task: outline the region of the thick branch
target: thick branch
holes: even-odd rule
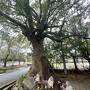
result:
[[[52,26],[48,26],[48,28],[60,28],[61,25],[50,25]]]
[[[60,28],[61,31],[63,27],[65,22],[65,18],[62,22],[62,25],[52,25],[47,27],[50,28]]]
[[[34,9],[30,7],[32,11],[33,16],[37,22],[39,20],[39,16],[38,15]]]
[[[90,37],[82,37],[85,39],[90,39]]]
[[[58,39],[52,36],[48,35],[45,36],[53,41],[60,42],[61,42],[61,39]]]
[[[82,35],[78,35],[78,34],[71,34],[71,35],[66,35],[60,38],[58,38],[59,36],[58,33],[50,32],[47,33],[47,35],[44,35],[45,37],[50,38],[52,41],[61,42],[63,40],[67,38],[70,38],[70,37],[78,37],[78,38],[82,38],[82,39],[90,39],[89,37],[86,37]],[[57,36],[58,36],[58,37]]]
[[[40,20],[42,16],[42,9],[41,0],[39,0],[40,10]]]
[[[6,14],[1,11],[0,12],[0,16],[2,16],[8,20],[12,22],[17,26],[19,26],[23,28],[25,28],[27,27],[20,22],[12,18]]]

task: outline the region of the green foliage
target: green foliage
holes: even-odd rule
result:
[[[24,51],[24,49],[29,48],[30,44],[30,42],[28,42],[28,41],[23,35],[18,33],[11,30],[10,31],[8,27],[6,32],[5,29],[7,28],[2,28],[0,31],[0,61],[4,62],[6,58],[6,62],[11,61],[13,63],[16,61],[23,62],[27,60],[27,55],[26,57],[27,52],[22,52],[22,48]],[[12,35],[13,34],[15,35]]]
[[[9,12],[11,12],[10,6],[11,8],[11,2],[12,4],[11,0],[0,0],[0,9],[8,13]]]
[[[22,86],[23,82],[24,81],[26,77],[24,76],[22,76],[18,79],[20,80],[17,80],[16,85],[18,88]]]
[[[26,9],[28,4],[29,4],[29,0],[23,1],[25,0],[16,0],[16,10],[18,15],[23,15],[21,16],[25,15],[25,10],[23,9]]]

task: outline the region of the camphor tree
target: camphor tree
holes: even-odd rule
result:
[[[23,34],[12,32],[14,31],[10,29],[10,31],[8,26],[6,27],[1,27],[0,30],[0,61],[4,62],[3,63],[3,66],[6,67],[8,62],[11,61],[15,62],[16,60],[20,62],[20,61],[24,61],[25,60],[24,56],[25,56],[23,51],[21,54],[21,49],[26,49],[24,48],[28,47],[30,42],[28,41],[27,40],[24,36],[25,35],[21,35]],[[13,36],[15,35],[12,35],[12,33],[17,35]]]
[[[32,61],[33,61],[31,69],[29,72],[29,76],[30,75],[38,73],[40,74],[42,78],[47,79],[49,75],[50,71],[49,72],[50,66],[50,65],[44,51],[44,47],[43,42],[46,37],[49,38],[54,41],[61,42],[63,38],[66,38],[72,35],[72,33],[68,33],[68,30],[66,34],[62,35],[61,30],[62,32],[63,28],[70,18],[71,18],[75,15],[79,15],[82,16],[86,15],[88,10],[89,6],[88,4],[84,5],[85,1],[86,0],[0,0],[0,20],[1,24],[7,25],[8,22],[8,26],[14,26],[18,28],[22,31],[23,35],[27,37],[27,39],[31,42],[33,49]]]
[[[5,33],[3,28],[2,30],[1,28],[0,33],[1,39],[0,37],[1,43],[0,41],[1,45],[0,54],[1,58],[0,59],[2,60],[4,65],[2,66],[6,67],[7,66],[8,58],[10,54],[11,49],[10,51],[10,49],[12,45],[11,46],[12,38],[10,38],[10,35],[9,37],[7,30]],[[3,48],[6,47],[8,48]]]

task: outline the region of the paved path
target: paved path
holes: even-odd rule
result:
[[[18,70],[8,73],[0,74],[0,88],[3,84],[4,85],[10,82],[18,79],[23,75],[24,75],[28,72],[29,68],[30,67],[21,67],[23,68],[19,68]]]

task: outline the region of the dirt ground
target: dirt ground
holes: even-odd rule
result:
[[[77,73],[71,74],[70,74],[66,77],[62,77],[62,79],[69,80],[71,84],[74,88],[76,90],[90,90],[90,73],[86,72],[85,73],[81,73],[75,74]]]

